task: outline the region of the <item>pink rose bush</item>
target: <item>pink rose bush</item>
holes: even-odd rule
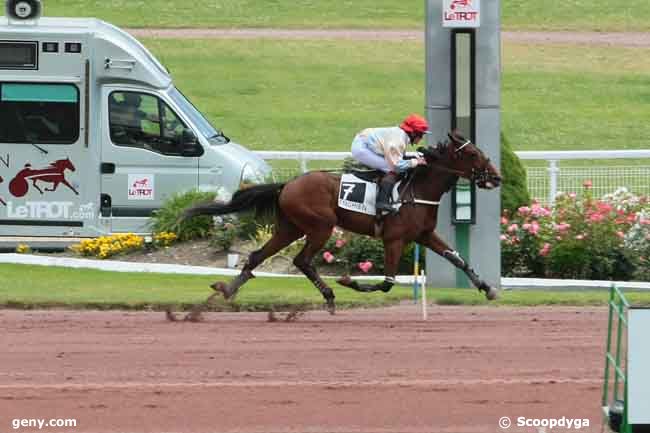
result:
[[[647,197],[638,197],[622,188],[599,199],[592,197],[592,181],[584,181],[582,194],[571,193],[558,195],[553,208],[536,203],[521,207],[514,213],[501,215],[502,275],[507,276],[519,276],[588,279],[623,280],[637,279],[650,281],[650,221],[650,203]]]

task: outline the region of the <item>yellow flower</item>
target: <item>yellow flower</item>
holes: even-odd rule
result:
[[[18,244],[16,248],[16,253],[23,254],[29,253],[31,252],[31,248],[28,245],[24,244]]]

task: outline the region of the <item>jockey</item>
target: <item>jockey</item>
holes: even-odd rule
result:
[[[393,208],[390,202],[391,193],[399,174],[417,166],[426,164],[426,160],[420,157],[411,159],[403,159],[404,153],[408,144],[416,145],[428,131],[428,123],[424,118],[416,114],[411,114],[397,127],[382,127],[365,129],[356,135],[352,143],[351,151],[354,158],[366,166],[388,173],[381,180],[376,206],[377,210],[391,212]]]

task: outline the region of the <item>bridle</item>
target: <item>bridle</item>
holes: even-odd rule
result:
[[[473,167],[471,171],[470,178],[470,182],[483,183],[488,183],[491,179],[491,173],[489,172],[490,158],[485,155],[480,148],[474,145],[474,146],[485,161],[482,168],[478,169]],[[455,155],[462,160],[462,155],[461,151],[470,144],[474,144],[470,140],[466,140],[464,143],[454,150]]]

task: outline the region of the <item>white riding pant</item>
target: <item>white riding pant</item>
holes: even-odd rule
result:
[[[352,144],[351,151],[353,156],[356,160],[369,167],[386,172],[391,171],[383,155],[379,155],[368,148],[364,140],[356,137]]]

